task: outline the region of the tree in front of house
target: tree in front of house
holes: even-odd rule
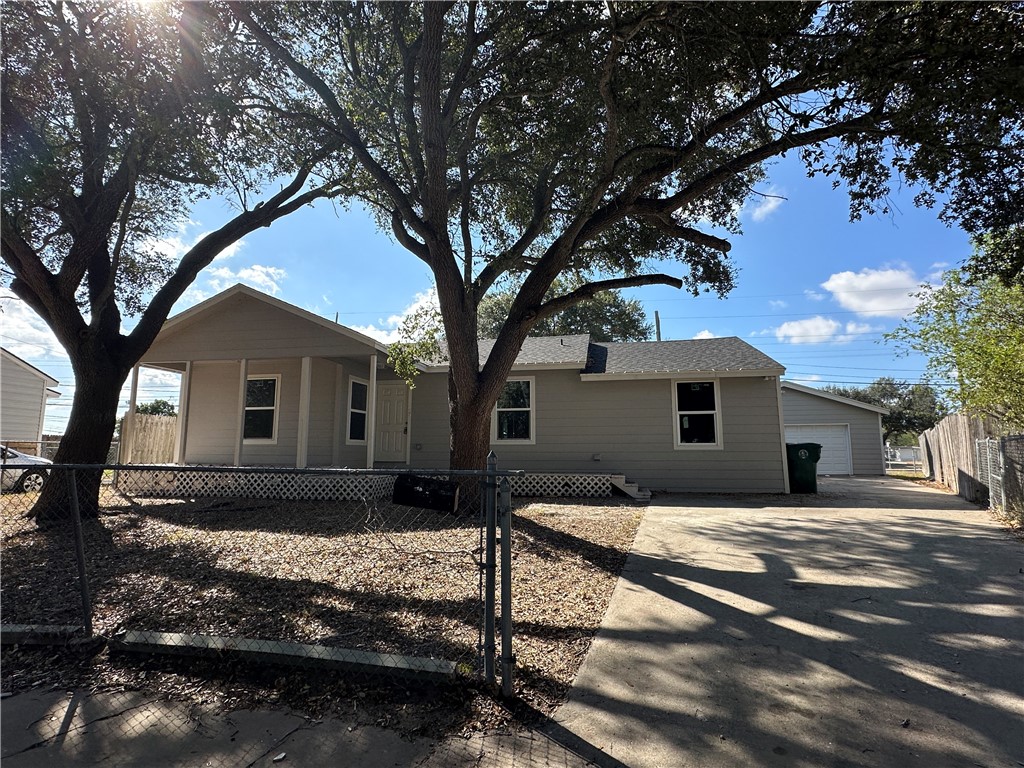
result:
[[[887,408],[890,413],[882,415],[883,440],[895,444],[916,444],[919,435],[939,422],[947,413],[946,406],[932,386],[922,383],[913,384],[888,377],[882,377],[865,387],[829,385],[821,388],[825,391],[862,402]]]
[[[626,298],[618,291],[601,291],[589,298],[567,308],[558,314],[546,317],[534,324],[530,332],[530,336],[549,336],[589,334],[594,341],[604,342],[619,341],[644,341],[651,338],[653,329],[639,300]],[[518,291],[516,285],[500,290],[496,290],[485,295],[478,309],[480,338],[497,338],[510,312]],[[587,282],[582,277],[570,278],[556,278],[549,289],[545,301],[568,293]]]
[[[946,397],[960,410],[969,414],[995,417],[1007,428],[1024,428],[1024,334],[1024,286],[1017,281],[1007,285],[998,277],[967,279],[960,270],[946,272],[941,285],[924,287],[918,295],[917,307],[901,326],[886,336],[905,352],[916,352],[928,358],[928,372],[937,380],[949,382],[944,388]]]
[[[919,185],[924,205],[943,192],[942,216],[973,232],[1007,226],[1024,206],[1019,160],[1024,153],[1024,90],[1019,47],[1024,20],[1011,3],[483,3],[227,4],[266,58],[265,76],[283,85],[267,108],[305,118],[312,133],[327,131],[337,138],[346,197],[360,201],[433,274],[448,355],[452,467],[481,467],[488,449],[491,414],[522,344],[539,324],[605,291],[658,284],[725,295],[735,284],[728,236],[739,234],[738,211],[766,177],[765,164],[792,152],[803,159],[809,172],[828,174],[849,191],[853,217],[885,208],[891,178]],[[477,344],[481,306],[503,279],[517,287],[485,361]],[[551,290],[565,275],[585,275],[586,281]]]
[[[242,46],[231,21],[206,3],[23,2],[5,4],[2,19],[2,254],[11,290],[44,320],[68,354],[75,378],[75,394],[67,428],[54,460],[61,463],[103,464],[115,427],[119,392],[132,367],[150,345],[173,306],[197,276],[227,245],[330,192],[313,174],[323,143],[333,139],[308,133],[301,139],[286,138],[287,122],[253,109],[254,84],[261,71]],[[176,232],[198,198],[227,189],[238,193],[240,209],[175,260],[167,257],[159,239]],[[67,515],[62,474],[46,485],[32,513],[41,523]],[[81,471],[78,482],[83,515],[96,516],[100,474]],[[260,194],[270,179],[286,178],[277,193]],[[122,330],[129,315],[138,318],[130,332]]]
[[[168,401],[163,399],[157,399],[153,401],[138,404],[135,409],[136,413],[149,415],[168,416],[176,416],[176,406]]]

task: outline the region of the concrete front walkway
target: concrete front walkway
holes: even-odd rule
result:
[[[601,751],[597,764],[632,768],[702,766],[1024,766],[1024,559],[1021,546],[983,512],[951,495],[893,478],[821,479],[818,496],[717,496],[656,498],[647,512],[605,620],[566,704],[555,714],[556,726]]]

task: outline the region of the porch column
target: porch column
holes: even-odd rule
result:
[[[119,447],[120,463],[131,463],[135,440],[135,414],[137,402],[139,372],[140,368],[137,363],[132,369],[130,391],[129,406],[123,420],[121,439],[124,444]]]
[[[367,455],[367,468],[373,468],[374,464],[375,446],[376,404],[377,360],[377,354],[371,354],[370,359],[369,382],[367,396],[367,417],[366,433]]]
[[[190,396],[191,361],[186,361],[184,370],[180,383],[177,431],[175,449],[175,462],[181,466],[185,463],[187,435],[189,414]]]
[[[346,407],[345,398],[343,369],[341,365],[335,364],[335,394],[334,423],[332,445],[332,466],[336,467],[340,466],[341,458],[341,448],[347,427],[345,420]]]
[[[244,424],[247,382],[248,360],[243,358],[239,362],[239,387],[238,410],[238,423],[234,457],[234,466],[240,466],[243,454],[244,428]]]
[[[296,468],[303,468],[307,467],[310,412],[311,388],[311,357],[303,357],[301,361],[297,446],[296,459]]]

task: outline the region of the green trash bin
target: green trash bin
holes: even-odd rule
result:
[[[787,461],[791,493],[817,493],[816,466],[821,454],[822,445],[815,443],[800,443],[792,444],[786,443]]]

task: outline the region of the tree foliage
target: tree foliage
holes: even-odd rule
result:
[[[1003,229],[978,235],[973,238],[974,252],[963,267],[970,282],[982,282],[991,278],[999,280],[1003,285],[1008,287],[1013,285],[1024,286],[1024,225],[1020,224]]]
[[[55,458],[57,462],[100,463],[105,457],[115,426],[118,393],[129,371],[150,344],[174,304],[197,275],[226,245],[329,192],[310,181],[316,157],[306,150],[320,138],[305,131],[300,141],[284,141],[278,122],[251,108],[251,89],[262,70],[240,43],[231,20],[205,3],[18,2],[4,4],[2,67],[2,253],[11,289],[46,322],[69,355],[77,386],[67,429]],[[188,219],[190,205],[200,196],[229,189],[239,192],[241,210],[173,261],[158,241]],[[47,484],[33,513],[40,517],[63,515],[61,480]],[[81,495],[87,511],[95,512],[99,476],[82,473]],[[254,206],[246,204],[267,180],[291,173],[282,189]],[[124,318],[135,315],[138,321],[130,332],[122,330]]]
[[[623,297],[620,291],[604,291],[567,308],[558,314],[546,317],[534,324],[530,332],[530,336],[546,336],[588,334],[596,341],[642,341],[650,339],[653,331],[640,301]],[[486,294],[479,306],[479,337],[484,338],[496,338],[509,314],[518,290],[515,285]],[[546,301],[570,292],[583,284],[584,280],[556,278],[545,297]]]
[[[176,416],[177,413],[175,405],[164,399],[158,399],[153,401],[144,403],[137,404],[135,411],[140,414],[167,416]]]
[[[948,271],[941,286],[925,286],[917,296],[918,302],[915,310],[901,326],[887,336],[905,353],[916,352],[928,357],[928,371],[935,379],[949,382],[944,393],[958,408],[970,414],[994,416],[1009,428],[1024,428],[1024,316],[1024,287],[1018,283],[1005,285],[994,277],[981,281],[968,281],[960,270]]]
[[[523,341],[539,323],[605,290],[656,284],[727,293],[736,278],[727,235],[739,233],[738,209],[765,175],[765,163],[792,151],[801,154],[810,173],[827,173],[850,192],[853,216],[884,209],[891,180],[920,184],[923,205],[944,194],[941,215],[973,232],[1008,226],[1022,209],[1022,16],[1011,3],[522,3],[235,4],[231,10],[270,57],[267,76],[287,85],[287,95],[273,107],[337,137],[343,149],[337,156],[348,196],[360,199],[434,275],[450,362],[452,462],[457,467],[480,466],[487,451],[489,415]],[[487,293],[505,276],[519,285],[487,360],[480,360],[476,341],[479,309]],[[550,291],[560,274],[587,274],[591,279],[563,293]]]
[[[935,425],[947,414],[945,405],[933,387],[927,384],[913,384],[888,377],[882,377],[866,387],[827,385],[822,390],[862,402],[887,408],[890,413],[882,415],[883,440],[916,445],[918,435]]]

